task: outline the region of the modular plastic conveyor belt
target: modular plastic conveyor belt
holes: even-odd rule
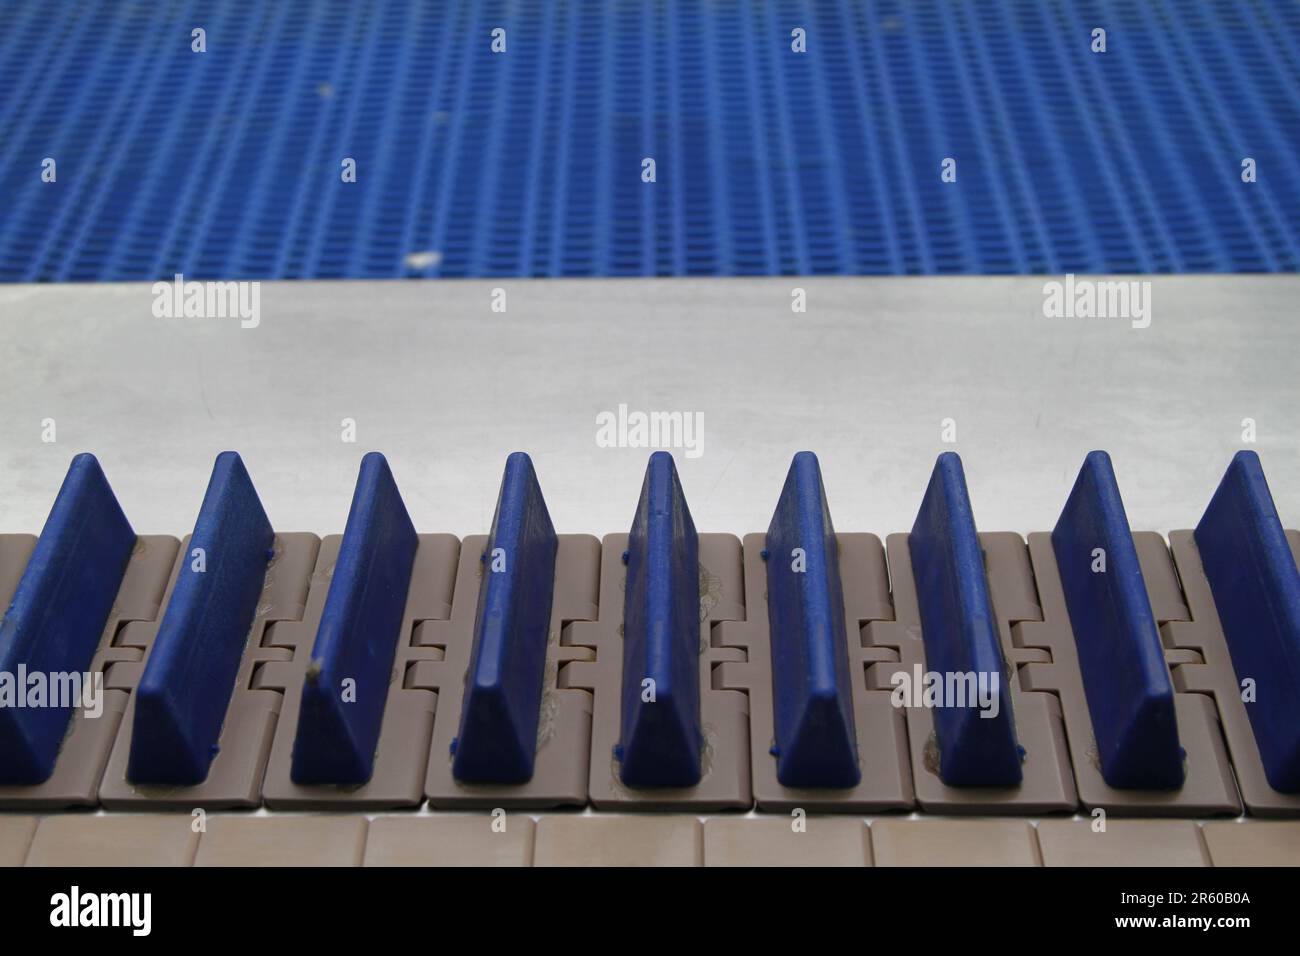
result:
[[[1091,452],[1052,533],[978,533],[959,458],[940,455],[910,534],[836,533],[816,456],[796,454],[766,534],[697,534],[672,456],[652,454],[628,535],[556,534],[531,460],[521,452],[508,458],[490,534],[465,538],[416,532],[383,455],[365,455],[342,538],[274,531],[237,453],[220,454],[190,537],[134,536],[95,458],[77,455],[40,536],[0,535],[0,595],[8,605],[0,632],[0,809],[277,810],[552,809],[790,812],[1027,816],[1086,814],[1151,817],[1300,817],[1300,535],[1283,530],[1256,454],[1237,454],[1194,531],[1131,532],[1109,456]]]
[[[960,0],[819,0],[815,3],[671,0],[280,0],[118,0],[0,3],[0,282],[338,278],[731,275],[1290,272],[1300,261],[1300,6],[1284,0]]]

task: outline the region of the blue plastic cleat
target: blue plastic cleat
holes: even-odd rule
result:
[[[508,458],[484,559],[484,572],[480,587],[474,639],[452,769],[455,779],[467,783],[524,784],[533,777],[536,752],[558,542],[529,456],[516,452]]]
[[[137,538],[120,507],[95,457],[80,453],[73,460],[0,627],[0,671],[24,694],[31,676],[42,674],[48,691],[52,693],[56,677],[63,687],[74,673],[85,697],[84,677],[93,660]],[[41,783],[52,775],[68,725],[78,702],[48,698],[45,706],[0,706],[0,784],[29,785]]]
[[[295,784],[364,784],[371,776],[418,543],[418,537],[383,454],[371,452],[363,460],[304,683],[292,755],[291,778]]]
[[[960,458],[950,451],[939,456],[908,542],[920,611],[927,669],[941,676],[945,686],[970,686],[962,681],[985,682],[998,696],[996,714],[972,701],[947,700],[935,710],[934,721],[939,753],[939,775],[945,784],[956,787],[1017,785],[1022,781],[1021,752],[1016,739],[1010,694],[1004,676],[1004,664],[992,609],[984,564]]]
[[[1255,699],[1246,704],[1267,780],[1272,788],[1283,793],[1300,793],[1300,575],[1256,453],[1242,450],[1235,455],[1194,534],[1238,679],[1255,681]]]
[[[206,778],[213,759],[263,585],[274,542],[273,531],[239,455],[232,451],[219,454],[173,591],[135,696],[135,710],[127,777],[131,782],[180,786],[199,784]]]
[[[1183,757],[1176,723],[1173,688],[1138,557],[1109,456],[1102,450],[1088,455],[1051,537],[1067,605],[1104,779],[1113,788],[1171,790],[1183,786]]]
[[[624,629],[621,736],[617,751],[622,782],[629,787],[690,787],[701,780],[702,734],[700,716],[700,620],[698,539],[670,453],[658,452],[651,455],[628,543]]]
[[[782,786],[797,788],[847,788],[860,783],[853,703],[851,692],[838,549],[816,455],[805,451],[795,455],[766,537],[768,604],[771,638],[777,777]]]

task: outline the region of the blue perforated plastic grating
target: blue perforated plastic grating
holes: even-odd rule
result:
[[[0,23],[0,280],[146,280],[182,272],[194,278],[861,273],[966,273],[1297,270],[1300,259],[1300,5],[1292,0],[1081,0],[678,2],[259,0],[70,3],[4,0]],[[1108,53],[1089,51],[1092,27],[1106,27]],[[206,28],[208,53],[190,52],[191,27]],[[958,183],[940,182],[940,162],[958,159]],[[340,160],[357,159],[358,182],[341,183]],[[490,32],[507,28],[507,53],[490,52]],[[808,53],[792,53],[790,31],[807,29]],[[655,157],[658,182],[641,183],[641,160]],[[1259,182],[1242,183],[1240,162],[1256,159]],[[42,158],[57,160],[57,182],[41,182]]]

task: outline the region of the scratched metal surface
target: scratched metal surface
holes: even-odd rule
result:
[[[0,287],[0,532],[38,532],[73,453],[96,452],[137,531],[182,533],[191,528],[216,452],[241,451],[277,529],[341,532],[361,454],[385,451],[419,529],[463,534],[487,531],[506,454],[517,449],[531,452],[558,530],[604,533],[629,527],[649,450],[596,447],[596,415],[625,403],[633,410],[702,412],[705,425],[700,458],[677,457],[690,507],[701,530],[743,532],[766,528],[792,453],[806,447],[819,453],[836,528],[884,533],[910,529],[935,455],[950,446],[963,455],[978,523],[984,530],[1043,530],[1053,525],[1086,450],[1110,450],[1133,527],[1162,531],[1194,525],[1241,438],[1241,419],[1256,418],[1259,450],[1285,524],[1300,525],[1296,367],[1300,276],[1155,276],[1150,328],[1136,330],[1124,319],[1046,319],[1040,277],[302,282],[264,283],[259,328],[242,330],[235,319],[154,319],[148,284]],[[791,314],[790,289],[807,289],[808,313]],[[957,444],[941,444],[940,421],[957,420]],[[491,289],[507,289],[507,313],[490,311]],[[357,444],[339,440],[344,417],[357,420]],[[44,418],[56,419],[57,443],[41,443]]]

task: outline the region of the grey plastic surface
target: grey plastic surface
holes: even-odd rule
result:
[[[877,536],[866,534],[836,534],[845,609],[846,636],[861,780],[857,786],[846,790],[793,789],[782,786],[776,777],[776,759],[770,751],[774,743],[774,722],[771,641],[767,602],[767,571],[762,555],[767,537],[761,533],[747,534],[743,541],[746,589],[745,621],[720,623],[716,632],[720,646],[744,649],[746,659],[721,663],[717,671],[717,685],[728,690],[743,690],[748,696],[753,788],[759,810],[780,811],[798,807],[808,810],[865,811],[912,808],[914,799],[904,714],[891,703],[889,692],[871,688],[867,677],[875,663],[899,661],[893,649],[866,645],[860,627],[867,621],[893,619],[883,548]]]
[[[342,540],[339,534],[322,539],[302,619],[276,624],[263,641],[288,653],[287,659],[263,667],[255,686],[284,695],[266,772],[264,794],[267,805],[276,809],[303,809],[337,807],[380,808],[412,807],[421,803],[423,776],[438,695],[415,684],[410,674],[424,662],[438,659],[442,653],[436,646],[421,646],[417,640],[425,623],[446,618],[451,612],[456,563],[462,547],[452,535],[420,534],[417,548],[370,780],[363,785],[299,785],[291,779],[292,754],[303,685]]]
[[[91,674],[103,674],[103,711],[98,717],[90,717],[81,709],[74,710],[52,774],[45,782],[32,786],[0,785],[0,808],[93,807],[100,799],[101,781],[140,666],[144,652],[126,636],[157,625],[165,587],[177,553],[177,538],[159,535],[139,535],[89,669]],[[0,535],[0,607],[7,607],[37,539],[29,535]]]
[[[111,752],[100,789],[100,802],[109,809],[212,808],[255,807],[261,803],[262,781],[282,696],[277,692],[258,688],[255,684],[260,667],[287,659],[288,651],[265,642],[267,633],[275,623],[300,619],[304,613],[310,577],[320,543],[314,533],[275,534],[274,553],[266,573],[262,596],[248,637],[218,743],[219,748],[204,782],[190,786],[135,785],[126,778],[133,729],[134,701],[128,702]],[[114,683],[130,690],[137,686],[161,621],[155,620],[124,629],[117,643],[140,651],[140,661],[115,669]],[[163,603],[169,600],[182,562],[188,559],[188,535],[181,544]]]
[[[1087,702],[1049,535],[980,534],[1020,739],[1027,752],[1023,785],[1004,789],[946,787],[935,772],[932,714],[923,707],[894,708],[890,676],[925,662],[905,535],[838,534],[862,783],[848,791],[791,791],[776,783],[772,743],[771,665],[761,536],[701,535],[701,701],[706,740],[705,777],[696,788],[635,791],[620,784],[612,750],[619,733],[625,535],[560,535],[535,778],[521,787],[461,786],[450,775],[450,739],[456,734],[487,537],[421,534],[372,780],[361,787],[300,787],[288,779],[298,699],[341,538],[280,534],[210,776],[198,787],[135,787],[124,777],[131,736],[131,694],[139,680],[185,550],[174,537],[140,537],[93,665],[105,675],[105,714],[97,719],[74,717],[54,777],[37,787],[0,787],[0,810],[95,805],[130,810],[249,808],[264,802],[272,809],[391,809],[419,807],[515,810],[590,805],[599,810],[749,810],[778,814],[794,809],[849,814],[918,808],[926,813],[1016,816],[1104,808],[1108,814],[1197,818],[1239,814],[1300,816],[1300,796],[1277,793],[1267,786],[1238,683],[1190,532],[1172,533],[1172,556],[1160,535],[1141,531],[1133,535],[1173,680],[1188,777],[1183,789],[1169,792],[1118,791],[1105,785],[1096,766]],[[35,542],[30,535],[0,535],[0,599],[11,594]],[[1293,552],[1300,552],[1300,534],[1288,531]]]
[[[215,813],[201,820],[186,812],[163,813],[53,814],[40,818],[0,813],[0,866],[179,866],[202,865],[315,866],[880,866],[1300,866],[1300,821],[1120,819],[1099,830],[1090,818],[996,818],[992,817],[811,815],[797,821],[786,815],[698,815],[694,813],[544,813],[540,815],[451,812],[366,815],[361,813],[279,814]]]
[[[622,678],[622,632],[627,571],[621,557],[627,546],[628,534],[611,534],[602,539],[599,617],[596,621],[574,623],[571,628],[571,643],[594,650],[594,660],[569,663],[560,686],[592,690],[594,697],[589,795],[591,804],[599,809],[692,808],[702,810],[751,807],[753,800],[750,777],[749,740],[749,701],[744,693],[720,688],[713,678],[717,665],[745,660],[744,649],[722,646],[716,637],[719,623],[744,619],[745,597],[740,540],[731,534],[699,534],[701,642],[700,655],[701,721],[704,735],[703,776],[697,786],[682,788],[632,789],[621,784],[614,752],[620,729],[620,694]]]
[[[932,712],[924,707],[906,707],[913,777],[919,806],[928,812],[1017,814],[1074,810],[1078,799],[1071,773],[1059,701],[1054,695],[1023,689],[1019,677],[1019,665],[1044,658],[1039,650],[1015,647],[1011,631],[1018,622],[1042,619],[1023,539],[1015,533],[987,532],[978,535],[984,551],[989,590],[1008,673],[1004,675],[1009,687],[1018,739],[1025,752],[1022,784],[1011,788],[949,787],[940,780]],[[881,663],[871,669],[872,687],[889,688],[891,675],[898,669],[911,674],[917,666],[925,671],[925,657],[919,611],[906,533],[888,535],[886,544],[895,620],[869,622],[863,632],[870,646],[892,648],[899,654],[898,663]]]
[[[1122,790],[1109,787],[1101,776],[1089,709],[1078,664],[1078,656],[1050,535],[1046,532],[1030,534],[1028,544],[1043,615],[1042,622],[1021,622],[1012,629],[1015,642],[1022,647],[1047,650],[1049,662],[1027,663],[1020,666],[1020,684],[1032,690],[1053,692],[1060,700],[1068,738],[1075,782],[1085,809],[1100,807],[1110,813],[1191,817],[1240,813],[1241,807],[1212,698],[1175,688],[1175,711],[1186,776],[1182,788],[1171,791]],[[1158,533],[1138,532],[1133,535],[1155,619],[1164,634],[1167,623],[1189,619],[1168,547]],[[1165,655],[1175,674],[1187,658],[1183,649],[1167,646]]]
[[[487,544],[487,535],[468,536],[462,545],[456,589],[458,597],[449,620],[426,625],[417,640],[442,649],[444,659],[420,664],[410,678],[415,686],[438,688],[438,707],[424,788],[432,807],[530,807],[579,806],[586,803],[591,749],[592,694],[566,685],[560,677],[574,662],[593,660],[593,650],[573,642],[573,628],[597,618],[601,543],[591,535],[559,535],[534,775],[528,783],[515,786],[462,784],[451,773],[451,742],[458,732],[465,681],[471,654],[478,595],[483,573],[481,556]]]

